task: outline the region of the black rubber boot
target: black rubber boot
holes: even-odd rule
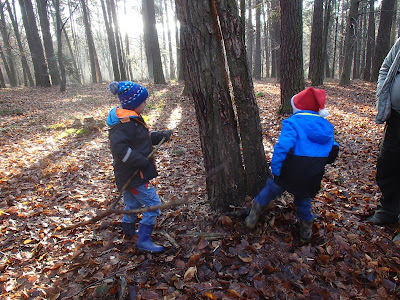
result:
[[[126,237],[131,238],[137,235],[136,224],[136,222],[132,223],[121,222],[121,225],[124,233]]]
[[[245,223],[248,228],[253,229],[255,226],[263,210],[263,208],[259,203],[254,201],[250,212],[248,216],[246,217],[245,222]]]
[[[304,221],[300,220],[300,239],[303,241],[309,241],[312,237],[313,232],[312,231],[312,226],[313,222],[311,221]]]

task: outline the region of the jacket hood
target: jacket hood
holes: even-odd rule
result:
[[[301,111],[294,114],[294,116],[298,114],[304,114],[312,116],[312,120],[309,122],[304,122],[301,124],[302,130],[306,135],[311,142],[318,144],[325,144],[329,142],[332,138],[333,129],[333,125],[328,122],[326,122],[324,118],[319,115],[318,113],[310,111]]]
[[[110,110],[110,111],[107,118],[107,125],[111,127],[117,124],[122,120],[120,119],[130,118],[134,118],[139,117],[139,113],[138,115],[135,111],[124,109],[118,108],[114,108]]]

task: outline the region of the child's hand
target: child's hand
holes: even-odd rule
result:
[[[162,131],[162,135],[165,137],[166,141],[169,141],[173,132],[172,130],[165,130],[167,131]]]

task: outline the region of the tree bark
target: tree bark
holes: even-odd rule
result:
[[[303,37],[302,32],[303,27],[302,22],[302,0],[280,0],[281,14],[281,63],[280,61],[281,105],[279,111],[280,114],[292,114],[291,97],[304,89],[305,85],[304,81],[303,60],[302,41]]]
[[[44,51],[39,35],[35,17],[31,1],[27,0],[19,0],[20,8],[26,34],[34,68],[35,80],[37,86],[47,87],[51,86],[47,67],[44,55]]]
[[[53,43],[51,34],[50,30],[50,26],[47,11],[47,0],[36,0],[40,23],[45,51],[48,66],[52,84],[55,85],[60,85],[60,71],[57,62],[57,58],[54,51]]]
[[[6,3],[8,12],[14,31],[18,46],[20,58],[21,58],[21,63],[23,68],[24,78],[26,75],[26,80],[25,85],[28,85],[28,81],[30,86],[33,86],[34,84],[33,78],[27,61],[21,40],[20,34],[17,21],[14,15],[8,0],[6,0]]]
[[[376,39],[375,53],[374,54],[371,81],[377,81],[379,73],[379,70],[385,58],[391,47],[390,42],[391,31],[393,18],[393,12],[394,8],[395,0],[383,0],[381,6],[381,10],[379,26],[378,33]]]
[[[91,71],[92,84],[93,83],[100,83],[102,80],[101,72],[99,66],[96,50],[93,39],[91,27],[89,19],[89,13],[86,4],[85,0],[80,0],[81,8],[82,6],[83,17],[83,21],[87,40],[89,56]]]
[[[346,35],[344,43],[344,55],[343,68],[339,84],[341,86],[345,86],[350,84],[351,69],[354,52],[355,32],[356,32],[358,12],[358,8],[360,0],[351,0],[351,4],[349,14],[347,21],[346,30]]]
[[[214,1],[176,0],[176,5],[181,26],[182,36],[182,49],[185,79],[189,84],[195,107],[204,159],[208,197],[212,208],[219,210],[226,208],[230,205],[235,205],[243,202],[245,196],[246,186],[240,151],[240,142],[228,84],[228,77],[226,71],[219,26],[218,25]]]
[[[117,53],[115,44],[114,33],[111,24],[112,22],[110,17],[110,22],[108,19],[106,7],[104,1],[105,0],[101,0],[102,11],[106,29],[109,47],[112,65],[114,77],[115,82],[116,81],[120,81],[121,79],[120,73],[119,71]]]
[[[116,45],[118,57],[119,67],[121,80],[126,80],[127,78],[126,74],[126,70],[124,62],[124,56],[122,46],[122,40],[120,36],[120,32],[118,23],[118,19],[116,11],[116,6],[114,0],[107,0],[107,4],[109,11],[110,13],[111,11],[112,18],[110,16],[110,21],[112,20],[112,24],[110,23],[110,27],[113,23],[114,27],[115,43]]]
[[[364,70],[363,75],[363,79],[367,81],[371,81],[371,71],[372,61],[375,45],[375,23],[374,8],[374,4],[375,0],[369,0],[369,6],[368,23],[367,42],[366,57]]]
[[[261,2],[262,1],[258,0],[256,2],[256,13],[255,17],[256,21],[255,38],[255,47],[254,60],[253,77],[256,79],[261,79],[261,53],[262,55],[261,46]]]
[[[60,10],[60,4],[59,0],[54,0],[55,13],[56,17],[56,31],[57,35],[58,55],[58,61],[60,68],[61,81],[60,82],[60,92],[64,92],[66,89],[66,76],[62,47],[62,22]]]
[[[170,79],[174,79],[176,78],[175,71],[175,64],[174,62],[172,48],[171,31],[169,26],[167,26],[167,37],[168,43],[169,61],[169,67]],[[168,25],[169,23],[169,16],[168,9],[167,0],[164,0],[165,11],[166,17],[166,21]]]
[[[12,45],[11,45],[8,32],[4,14],[4,11],[1,6],[0,8],[1,32],[2,33],[3,43],[7,57],[8,65],[9,66],[7,75],[9,79],[10,85],[13,87],[17,86],[17,77],[16,73],[14,60],[11,49],[12,49]]]
[[[216,0],[219,20],[223,35],[226,57],[228,62],[230,79],[232,84],[239,125],[239,129],[241,141],[247,186],[247,194],[253,197],[256,196],[261,189],[265,184],[266,179],[270,176],[264,150],[261,123],[259,115],[259,110],[254,93],[253,83],[248,65],[241,24],[236,0]]]
[[[324,69],[323,51],[323,0],[314,0],[314,7],[312,25],[311,39],[310,48],[310,59],[309,70],[311,82],[313,86],[323,85],[323,74]]]
[[[154,0],[142,0],[144,28],[145,40],[146,55],[148,60],[149,72],[150,78],[153,79],[155,84],[164,84],[166,83],[163,71],[160,49],[159,44],[156,27],[155,11],[154,4]]]

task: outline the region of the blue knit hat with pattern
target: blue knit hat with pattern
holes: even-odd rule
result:
[[[121,105],[123,109],[133,110],[142,104],[146,100],[148,96],[148,92],[146,88],[134,82],[130,81],[122,81],[120,82],[114,81],[109,84],[110,91],[114,95],[118,95]]]

